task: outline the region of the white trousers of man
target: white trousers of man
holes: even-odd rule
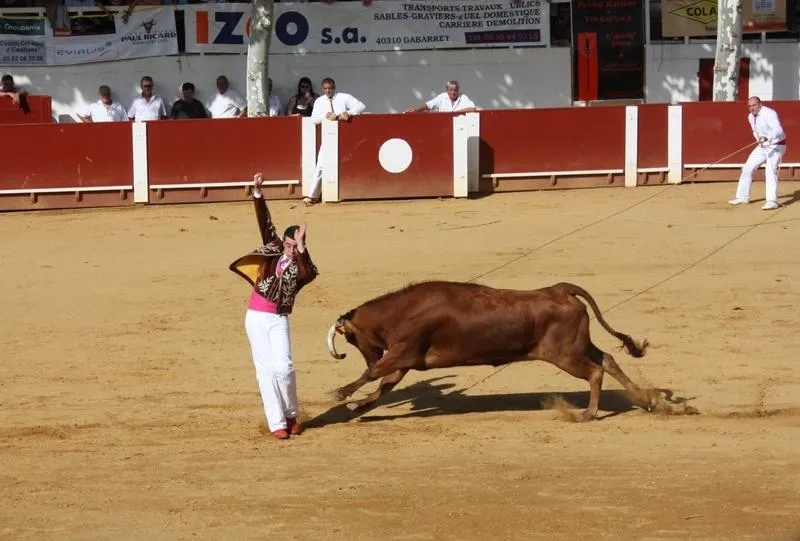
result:
[[[743,168],[738,183],[736,195],[736,199],[742,201],[749,201],[753,173],[757,168],[766,163],[765,168],[766,194],[765,198],[767,203],[777,203],[778,181],[778,174],[779,166],[786,149],[786,145],[780,145],[770,148],[764,148],[759,145],[754,148],[750,154]]]
[[[325,151],[325,145],[323,141],[320,147],[318,154],[316,165],[315,176],[307,196],[316,199],[320,199],[323,167],[323,158]]]
[[[287,316],[268,313],[248,309],[245,318],[245,330],[251,345],[252,355],[256,370],[256,375],[270,432],[287,428],[286,418],[297,418],[298,408],[296,378],[291,356],[289,325]]]

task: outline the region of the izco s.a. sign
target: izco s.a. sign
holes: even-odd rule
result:
[[[325,19],[320,14],[307,12],[316,9],[313,5],[302,11],[286,8],[276,3],[275,8],[271,53],[310,52],[321,52],[325,50],[361,50],[367,38],[357,24],[350,23],[338,25],[332,20],[330,8]],[[199,6],[189,5],[184,8],[186,15],[186,52],[245,52],[251,29],[251,6],[247,4],[217,4]],[[318,8],[326,9],[326,6],[315,6]]]

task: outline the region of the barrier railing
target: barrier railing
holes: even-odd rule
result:
[[[465,197],[474,192],[628,186],[678,182],[697,171],[691,182],[736,180],[746,157],[746,150],[710,168],[706,166],[753,140],[741,103],[691,103],[678,105],[647,105],[578,109],[574,108],[489,111],[463,114],[428,113],[358,116],[346,123],[327,122],[315,127],[309,118],[287,117],[221,120],[162,121],[147,123],[62,124],[0,124],[0,139],[6,141],[0,185],[0,210],[238,200],[248,199],[253,171],[264,171],[267,198],[299,198],[309,190],[315,175],[318,149],[322,148],[323,201],[427,197]],[[800,101],[768,102],[778,112],[787,135],[788,149],[781,165],[781,179],[796,179],[800,170],[800,148],[792,143],[800,139]]]

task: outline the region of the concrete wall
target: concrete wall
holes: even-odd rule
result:
[[[271,55],[270,75],[274,82],[274,90],[284,103],[295,90],[300,76],[309,76],[318,88],[322,77],[331,76],[337,81],[337,90],[355,95],[365,103],[370,113],[400,112],[443,91],[446,80],[458,79],[462,89],[480,108],[519,108],[571,106],[571,65],[569,48],[522,48],[518,49],[448,50],[365,53],[336,53],[297,55]],[[138,81],[142,75],[152,75],[157,89],[170,103],[180,95],[180,85],[187,80],[195,84],[197,97],[205,102],[214,95],[216,76],[226,74],[234,88],[244,95],[246,55],[183,55],[70,66],[15,68],[9,70],[17,82],[33,93],[51,95],[53,99],[53,115],[61,121],[71,121],[77,110],[95,99],[99,84],[108,84],[126,109],[138,91]]]
[[[715,58],[715,42],[705,43],[652,43],[647,46],[646,63],[646,98],[648,102],[665,102],[675,104],[684,101],[696,101],[698,97],[698,71],[700,58]],[[800,44],[794,43],[747,43],[743,45],[742,56],[750,58],[750,94],[758,96],[765,100],[795,100],[800,98]]]

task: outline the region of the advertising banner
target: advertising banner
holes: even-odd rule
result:
[[[367,8],[361,2],[335,3],[275,3],[274,8],[274,22],[270,54],[383,51],[497,46],[545,46],[549,39],[549,5],[546,0],[376,0]],[[246,51],[249,35],[251,11],[250,3],[185,5],[186,51],[197,53],[240,53]]]
[[[645,26],[643,2],[639,0],[572,0],[573,60],[580,96],[575,96],[581,100],[637,99],[644,98],[645,54]]]
[[[80,34],[76,36],[74,20],[72,25],[73,31],[71,35],[63,36],[56,36],[51,39],[50,60],[52,64],[61,65],[166,55],[178,53],[177,33],[173,9],[167,8],[134,10],[127,23],[123,22],[121,15],[116,15],[112,20],[102,16],[94,17],[96,24],[86,24]],[[108,21],[109,25],[99,24],[99,20]]]
[[[0,17],[0,66],[41,65],[47,65],[46,43],[48,26],[44,18],[18,18]]]
[[[662,28],[662,35],[666,37],[701,37],[708,36],[715,37],[717,33],[718,4],[717,0],[661,0]],[[787,29],[787,17],[786,0],[743,0],[742,5],[743,29],[744,33],[758,33],[768,31],[783,31]]]

